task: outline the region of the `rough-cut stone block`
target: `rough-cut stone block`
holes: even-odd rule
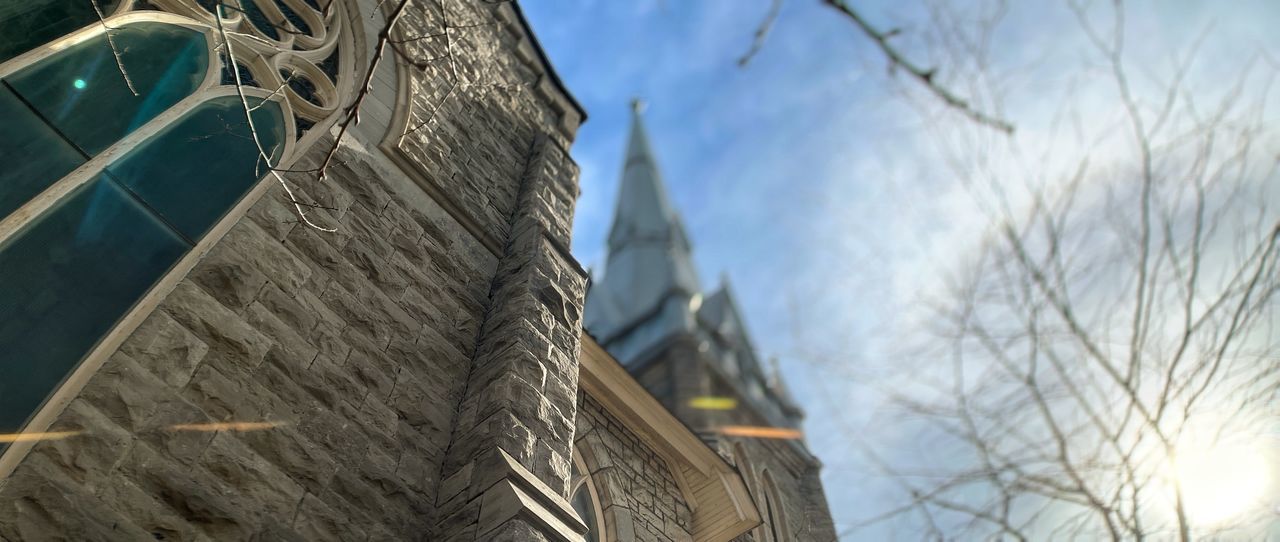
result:
[[[278,187],[273,187],[257,202],[250,208],[246,215],[271,236],[274,240],[283,240],[292,229],[298,225],[299,219],[295,209],[288,202],[288,196]]]
[[[184,386],[197,366],[208,352],[210,347],[163,311],[155,311],[148,317],[134,334],[121,346],[121,351],[131,356],[142,366],[159,377],[168,385],[177,388]]]
[[[263,288],[256,299],[267,311],[300,336],[307,337],[311,331],[322,317],[315,309],[305,306],[302,301],[286,293],[273,283],[268,283]],[[306,290],[294,289],[300,295],[304,293],[309,294]]]
[[[117,513],[106,503],[92,495],[83,487],[65,476],[43,456],[33,454],[24,462],[23,469],[11,476],[0,490],[0,537],[21,541],[148,539],[151,535]]]
[[[69,477],[80,483],[99,484],[114,467],[130,446],[133,437],[130,433],[109,420],[104,414],[82,398],[71,402],[48,431],[58,433],[66,432],[75,434],[68,438],[42,441],[34,447],[33,453],[46,456],[51,464],[57,466]]]
[[[398,413],[401,420],[431,438],[446,438],[453,411],[439,394],[439,393],[412,376],[412,372],[402,371],[398,377],[389,405]]]
[[[142,368],[124,353],[116,353],[99,371],[84,389],[80,397],[103,413],[105,418],[165,451],[178,460],[185,462],[193,461],[203,450],[211,438],[211,434],[194,431],[179,430],[180,426],[208,423],[212,421],[205,413],[176,394],[158,378]]]
[[[287,325],[259,302],[255,301],[245,309],[245,320],[271,339],[292,358],[309,362],[314,359],[318,351],[308,340],[303,337],[294,329]]]
[[[162,303],[161,308],[210,347],[212,352],[222,354],[225,358],[247,366],[257,366],[272,342],[260,332],[245,322],[241,318],[191,282],[182,281]]]
[[[151,539],[171,541],[203,541],[209,539],[200,530],[171,509],[156,499],[153,495],[126,479],[115,477],[110,482],[96,487],[97,495],[104,503],[108,503],[117,511],[140,529],[148,533]]]
[[[254,299],[260,289],[268,281],[267,276],[256,267],[251,260],[251,252],[246,252],[237,245],[237,231],[229,232],[223,243],[216,245],[189,275],[190,280],[204,288],[215,298],[225,306],[238,311]]]
[[[336,471],[337,462],[291,424],[277,427],[269,431],[256,431],[243,433],[238,437],[259,455],[287,474],[297,483],[312,493],[323,491]]]
[[[285,245],[289,250],[303,260],[310,263],[313,268],[321,270],[322,277],[316,277],[313,272],[311,285],[318,286],[331,279],[349,289],[357,288],[366,281],[361,272],[340,255],[338,251],[321,237],[324,233],[308,228],[295,228],[287,237]]]
[[[269,517],[280,518],[287,517],[294,512],[303,495],[303,488],[272,464],[255,453],[232,433],[223,432],[218,434],[206,451],[200,462],[208,471],[252,501]],[[272,431],[275,429],[267,428],[259,431]]]
[[[365,532],[315,495],[307,494],[303,500],[297,514],[293,521],[293,530],[301,534],[305,540],[320,541],[333,541],[364,540],[367,536]]]
[[[144,491],[155,496],[175,513],[197,527],[213,539],[246,539],[255,531],[262,518],[262,513],[254,502],[199,467],[183,466],[168,460],[147,445],[135,445],[120,467],[121,474]]]

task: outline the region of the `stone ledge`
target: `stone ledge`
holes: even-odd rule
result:
[[[519,517],[545,530],[545,534],[552,540],[560,542],[583,542],[587,527],[572,508],[568,501],[538,479],[502,449],[497,448],[476,461],[470,472],[478,474],[470,482],[470,499],[480,499],[480,511],[476,538],[481,540],[513,518]]]

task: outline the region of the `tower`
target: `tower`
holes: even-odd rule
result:
[[[713,291],[703,291],[692,261],[692,248],[680,216],[668,196],[644,123],[640,101],[632,101],[632,117],[613,222],[607,240],[607,258],[604,273],[590,286],[583,321],[589,333],[637,378],[665,407],[733,460],[747,481],[766,523],[755,531],[757,540],[831,540],[835,537],[818,474],[820,464],[799,439],[744,437],[743,427],[768,429],[763,434],[783,435],[800,426],[805,414],[791,399],[775,363],[765,364],[758,355],[727,275]]]

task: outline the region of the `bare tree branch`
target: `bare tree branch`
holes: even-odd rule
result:
[[[115,28],[108,25],[105,20],[105,16],[97,0],[90,0],[100,23],[103,29],[119,72],[131,93],[135,96],[139,96],[139,92],[136,89],[124,65],[121,53],[114,40],[113,32]]]
[[[845,16],[865,35],[873,41],[889,61],[892,67],[901,69],[917,80],[931,93],[950,107],[959,111],[977,123],[991,127],[1007,134],[1013,134],[1015,127],[1009,122],[981,111],[940,84],[935,79],[937,73],[935,68],[923,68],[908,59],[889,42],[891,38],[898,34],[898,30],[880,31],[870,24],[860,12],[845,0],[823,0],[827,4]]]

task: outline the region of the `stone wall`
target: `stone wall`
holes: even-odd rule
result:
[[[717,445],[723,455],[733,463],[743,477],[765,523],[736,539],[741,542],[834,542],[837,538],[820,478],[820,465],[795,442],[789,440],[735,438],[718,441]]]
[[[558,526],[526,519],[493,519],[494,508],[479,510],[492,481],[466,468],[499,452],[519,463],[506,471],[534,473],[523,489],[563,499],[575,416],[578,334],[585,275],[567,253],[578,169],[568,156],[564,112],[535,83],[547,84],[511,27],[511,6],[449,1],[447,14],[424,6],[405,13],[406,33],[440,31],[447,16],[453,25],[476,25],[459,37],[453,62],[467,82],[455,94],[443,90],[459,83],[448,63],[409,72],[407,123],[433,119],[388,152],[402,152],[417,168],[407,173],[362,130],[345,139],[324,183],[293,175],[302,194],[331,209],[312,209],[312,220],[339,228],[331,234],[299,225],[280,190],[272,188],[229,230],[95,374],[49,429],[72,436],[38,443],[0,487],[0,539],[260,539],[264,540],[535,539]],[[293,169],[314,168],[329,143],[322,140]],[[530,82],[528,86],[481,88],[480,73],[489,81]],[[412,47],[437,47],[433,40],[418,40]]]
[[[590,396],[582,394],[579,399],[576,444],[599,495],[599,505],[603,511],[605,536],[601,540],[672,542],[690,540],[690,510],[667,462],[640,440]]]
[[[84,431],[86,435],[39,444],[0,489],[0,533],[23,541],[52,526],[80,529],[65,517],[68,494],[94,504],[83,528],[106,525],[174,538],[245,538],[271,529],[310,538],[351,538],[424,531],[430,522],[441,461],[473,346],[495,260],[437,208],[402,197],[361,151],[345,147],[327,182],[303,189],[336,209],[315,218],[339,224],[340,234],[327,234],[296,224],[276,191],[269,192],[195,267],[92,379],[51,431]],[[182,427],[219,422],[266,424],[247,430],[190,430]],[[27,529],[23,522],[44,516],[49,523]]]
[[[639,380],[670,410],[696,431],[701,431],[705,439],[713,442],[722,456],[737,467],[766,523],[737,539],[744,542],[828,542],[837,539],[820,477],[821,465],[801,443],[788,440],[723,437],[715,432],[716,428],[732,425],[769,426],[773,423],[765,416],[746,406],[748,402],[712,358],[698,349],[696,340],[691,335],[677,335],[661,345],[654,359],[646,364]],[[694,409],[689,399],[702,396],[737,397],[741,406],[730,410]],[[767,504],[776,507],[773,521],[766,514],[766,472],[776,491]],[[778,537],[774,537],[770,520],[778,523]]]

